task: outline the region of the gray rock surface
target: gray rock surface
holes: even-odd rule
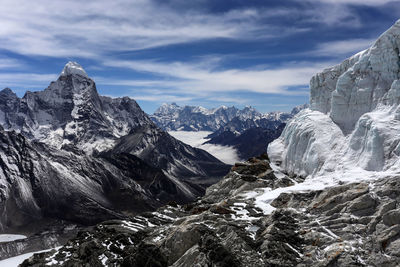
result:
[[[104,266],[210,266],[397,266],[400,261],[400,226],[398,218],[398,204],[400,200],[400,179],[382,179],[374,181],[339,185],[316,191],[299,191],[282,193],[271,203],[276,209],[270,214],[266,215],[246,193],[261,190],[266,187],[276,188],[288,186],[296,182],[286,177],[277,178],[273,173],[265,155],[234,166],[229,174],[223,180],[207,189],[206,195],[196,202],[182,206],[173,204],[164,207],[153,213],[145,213],[130,220],[122,221],[117,220],[105,222],[98,225],[91,231],[83,231],[59,250],[36,255],[25,261],[21,266],[40,266],[47,263],[52,263],[59,266]]]

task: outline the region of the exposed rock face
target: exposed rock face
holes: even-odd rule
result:
[[[0,94],[0,121],[5,129],[15,130],[34,140],[40,141],[58,148],[72,144],[90,154],[94,151],[103,151],[112,147],[118,138],[127,134],[135,128],[142,125],[151,124],[151,120],[147,116],[140,108],[135,101],[127,97],[114,99],[99,96],[94,81],[90,79],[80,65],[70,61],[64,68],[59,78],[43,91],[27,92],[20,100],[10,89],[4,89]]]
[[[339,171],[345,173],[357,168],[367,176],[371,176],[374,172],[389,173],[398,172],[398,157],[400,149],[398,132],[400,131],[399,110],[399,82],[400,60],[399,56],[400,38],[400,20],[376,41],[372,47],[346,60],[339,65],[325,70],[311,78],[311,93],[310,100],[311,110],[301,112],[296,118],[290,121],[279,139],[272,143],[268,150],[272,161],[281,164],[283,170],[292,175],[315,176]]]
[[[266,187],[279,189],[293,185],[294,181],[286,177],[276,178],[265,155],[234,166],[229,174],[223,180],[209,188],[205,197],[195,203],[183,206],[167,206],[154,213],[145,213],[130,220],[105,222],[96,226],[93,230],[82,232],[59,250],[36,255],[25,261],[21,266],[41,266],[45,264],[56,264],[60,266],[156,266],[326,266],[396,266],[400,260],[398,246],[400,242],[400,224],[398,205],[400,198],[400,181],[396,179],[383,179],[369,183],[365,182],[334,186],[323,190],[290,192],[282,193],[271,203],[275,210],[269,213],[261,209],[255,195],[263,193]]]
[[[97,157],[88,156],[84,153],[77,153],[73,151],[58,150],[39,143],[32,143],[20,134],[0,130],[1,173],[0,186],[0,211],[2,215],[0,219],[1,230],[13,231],[22,229],[29,232],[39,228],[42,223],[48,220],[61,220],[88,225],[93,224],[111,218],[121,218],[125,215],[153,209],[172,200],[180,202],[184,202],[194,198],[179,187],[159,169],[150,166],[135,156],[127,154],[110,152],[101,154]],[[199,195],[198,188],[194,186],[193,191]],[[186,188],[191,188],[189,182]]]
[[[186,178],[204,177],[202,179],[209,179],[215,182],[222,176],[228,172],[230,167],[218,161],[211,155],[205,151],[200,149],[194,148],[177,140],[167,133],[152,125],[148,125],[135,129],[135,131],[121,138],[111,151],[115,153],[129,153],[135,155],[156,167],[165,170],[169,174],[177,178],[182,181]],[[201,179],[197,182],[201,183]]]

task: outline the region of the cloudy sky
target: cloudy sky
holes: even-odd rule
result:
[[[10,87],[21,97],[26,90],[34,91],[43,89],[56,78],[68,60],[78,61],[96,82],[98,90],[101,94],[118,97],[127,95],[135,98],[146,112],[151,113],[163,102],[214,107],[222,104],[240,106],[251,105],[262,111],[285,110],[308,101],[308,84],[312,75],[326,67],[336,64],[351,55],[370,46],[377,37],[400,18],[400,0],[169,0],[113,0],[61,1],[39,0],[34,1],[0,0],[0,87]]]

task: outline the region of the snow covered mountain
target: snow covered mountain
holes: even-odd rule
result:
[[[210,144],[228,146],[236,150],[240,158],[244,160],[264,153],[268,144],[275,139],[280,136],[286,122],[301,110],[307,108],[307,104],[301,105],[294,108],[290,113],[282,112],[271,112],[263,114],[251,107],[246,107],[241,110],[234,107],[227,107],[223,106],[215,109],[206,109],[202,107],[190,106],[180,107],[175,103],[170,104],[163,104],[150,118],[160,127],[169,131],[175,130],[186,131],[214,131],[206,138],[211,139],[205,143]]]
[[[251,119],[243,119],[239,117],[234,118],[216,131],[207,137],[211,139],[206,143],[228,146],[232,147],[236,149],[241,159],[244,160],[261,154],[266,151],[268,144],[280,136],[287,122],[296,114],[303,109],[308,108],[308,104],[303,104],[292,109],[291,113],[277,112],[272,112],[264,114],[260,117]]]
[[[380,36],[372,47],[355,55],[336,66],[326,69],[312,78],[310,86],[311,92],[310,100],[311,108],[301,112],[290,121],[279,139],[270,144],[268,151],[270,159],[291,175],[310,176],[349,177],[362,179],[399,174],[400,146],[400,53],[400,19],[396,24]]]
[[[241,120],[261,118],[263,115],[253,108],[251,107],[246,107],[241,110],[233,106],[231,107],[222,106],[214,109],[209,109],[199,106],[188,106],[180,107],[175,103],[170,104],[164,104],[157,109],[154,114],[149,117],[161,128],[168,131],[176,131],[180,130],[187,131],[217,131],[220,127],[225,125],[234,118],[238,117]]]
[[[0,231],[36,224],[40,225],[41,220],[64,220],[84,224],[89,224],[111,218],[121,218],[127,214],[154,209],[168,201],[187,202],[203,194],[206,186],[215,182],[228,172],[229,167],[206,152],[182,143],[157,127],[132,98],[112,98],[100,96],[97,92],[95,83],[77,63],[69,62],[64,68],[58,79],[43,91],[27,92],[21,99],[7,88],[0,92],[0,122],[5,130],[0,129],[0,162],[1,166],[0,181]]]
[[[56,82],[52,82],[44,91],[32,92],[28,91],[22,98],[18,98],[10,89],[4,89],[0,94],[0,122],[6,130],[13,129],[34,140],[38,140],[59,148],[71,144],[90,154],[94,151],[102,151],[113,146],[117,139],[127,134],[136,127],[151,123],[150,120],[140,108],[135,101],[127,97],[115,99],[98,95],[94,81],[90,79],[80,65],[70,61],[64,68]]]
[[[238,136],[245,131],[254,128],[270,129],[271,130],[276,129],[288,121],[296,114],[303,109],[308,108],[308,104],[305,104],[294,107],[290,113],[282,112],[272,112],[261,114],[258,116],[238,116],[234,118],[230,121],[221,127],[210,136],[210,139],[224,132],[229,131]]]

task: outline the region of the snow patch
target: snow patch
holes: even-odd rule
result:
[[[0,243],[5,242],[9,242],[17,240],[19,240],[27,238],[27,236],[18,234],[0,234]]]
[[[53,249],[52,247],[50,249],[38,251],[27,253],[17,256],[9,258],[2,260],[0,260],[0,266],[11,267],[17,267],[25,260],[29,258],[34,254],[36,253],[40,253],[47,252]],[[58,248],[54,248],[55,249],[57,250],[61,248],[62,247],[56,247]]]
[[[76,62],[73,62],[71,61],[67,63],[61,73],[60,76],[66,76],[75,74],[88,78],[88,76],[82,66]]]

